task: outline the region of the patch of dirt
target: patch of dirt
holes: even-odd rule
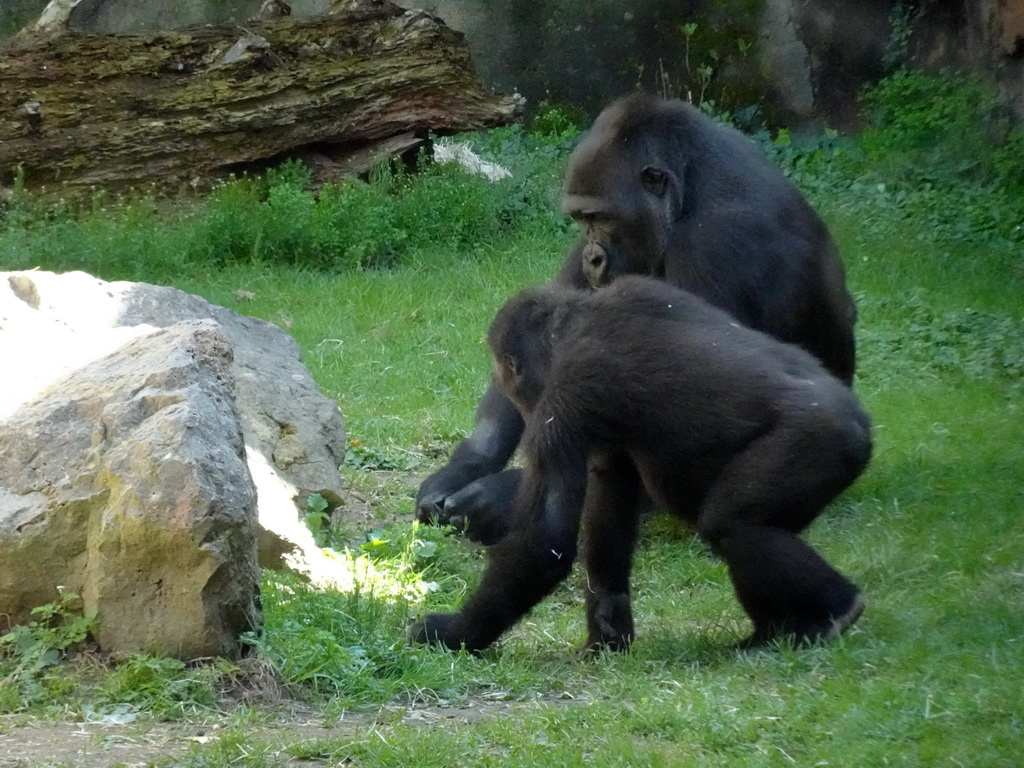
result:
[[[368,531],[384,523],[399,521],[411,522],[414,518],[410,501],[426,475],[421,472],[376,470],[361,473],[356,488],[350,479],[346,481],[344,503],[335,510],[335,521],[350,529],[361,529]]]
[[[137,723],[118,725],[93,722],[51,722],[0,717],[0,768],[83,768],[140,767],[162,765],[184,756],[193,745],[211,744],[232,727],[228,718],[199,723]],[[538,706],[541,701],[523,702],[488,701],[479,699],[458,705],[418,705],[401,708],[385,708],[376,713],[348,713],[329,726],[313,710],[293,709],[273,713],[255,726],[260,744],[279,744],[279,757],[286,765],[309,766],[309,761],[290,758],[284,748],[289,745],[356,737],[359,733],[379,726],[400,724],[427,728],[476,723],[494,717],[510,717],[523,708]],[[544,704],[572,703],[562,699],[549,699]]]

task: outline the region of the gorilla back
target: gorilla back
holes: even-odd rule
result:
[[[648,278],[625,277],[594,293],[552,288],[527,291],[508,303],[497,315],[488,337],[495,361],[495,381],[526,419],[524,476],[514,506],[510,534],[492,548],[481,585],[458,614],[429,615],[413,629],[413,639],[478,650],[490,644],[565,578],[576,555],[581,522],[584,528],[589,647],[626,648],[633,638],[629,577],[640,512],[647,499],[690,522],[726,563],[736,595],[754,625],[746,645],[759,645],[784,636],[803,644],[833,637],[853,623],[864,608],[858,589],[796,535],[865,470],[871,454],[870,422],[853,393],[808,353],[740,325],[734,318],[690,294]]]

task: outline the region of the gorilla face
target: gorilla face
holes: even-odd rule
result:
[[[683,198],[682,172],[664,159],[663,137],[651,126],[644,126],[642,133],[622,131],[613,114],[606,120],[600,119],[571,157],[563,195],[563,210],[574,219],[581,232],[581,240],[578,245],[583,273],[592,288],[600,287],[625,274],[663,275],[665,255],[672,232],[682,214]]]

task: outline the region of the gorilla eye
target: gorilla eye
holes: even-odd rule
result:
[[[668,184],[668,175],[664,170],[651,166],[647,166],[641,172],[641,182],[646,190],[660,197],[664,195]]]

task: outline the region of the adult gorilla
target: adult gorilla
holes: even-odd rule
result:
[[[653,276],[694,293],[753,328],[812,352],[836,377],[849,384],[854,376],[856,307],[845,286],[844,269],[833,240],[824,223],[791,182],[742,133],[714,121],[686,102],[664,100],[638,94],[622,99],[603,111],[570,159],[563,195],[563,209],[577,222],[582,234],[554,282],[568,287],[595,288],[627,273]],[[435,520],[465,528],[468,536],[488,544],[503,537],[519,477],[518,470],[501,471],[519,444],[524,422],[513,406],[492,383],[477,408],[474,432],[457,446],[448,464],[425,480],[417,495],[417,515],[421,521]]]

